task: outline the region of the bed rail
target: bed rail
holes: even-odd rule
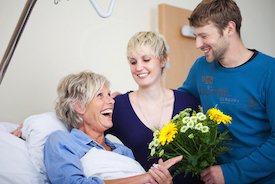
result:
[[[37,0],[28,0],[26,3],[19,20],[13,34],[5,53],[1,62],[0,67],[0,85],[2,81],[4,77],[4,76],[12,57],[20,38],[22,34],[29,17],[35,4]],[[107,13],[103,13],[96,2],[96,0],[90,0],[91,3],[98,14],[100,16],[103,18],[105,18],[109,17],[112,13],[114,7],[115,1],[116,0],[111,0],[111,2]],[[54,0],[54,2],[56,5],[57,3],[62,0]]]
[[[4,76],[9,64],[17,45],[19,41],[26,24],[34,6],[37,0],[28,0],[26,3],[19,20],[13,34],[5,53],[1,62],[0,67],[0,85],[2,81],[3,80]]]

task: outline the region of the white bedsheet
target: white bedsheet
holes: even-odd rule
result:
[[[145,171],[141,165],[135,160],[131,158],[113,152],[102,150],[100,150],[96,148],[92,148],[91,150],[84,155],[81,159],[82,164],[84,169],[84,172],[87,177],[96,176],[102,179],[102,180],[106,180],[122,178],[129,177],[145,173]]]
[[[23,140],[9,133],[11,131],[17,128],[18,125],[8,123],[0,122],[0,150],[1,148],[0,155],[0,184],[20,184],[24,183],[33,184],[41,184],[45,183],[42,176],[36,169],[33,164],[29,155],[26,141]]]

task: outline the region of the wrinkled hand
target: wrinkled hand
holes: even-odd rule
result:
[[[205,183],[206,184],[225,184],[225,182],[221,166],[220,165],[217,165],[209,167],[200,174],[201,178]]]
[[[153,165],[148,172],[149,172],[152,177],[156,180],[158,184],[171,184],[173,183],[172,179],[173,179],[169,171],[168,170],[169,168],[178,162],[182,159],[182,156],[177,156],[179,157],[175,157],[164,162],[163,161],[162,159],[159,159],[158,164],[158,166]],[[154,183],[154,181],[150,180],[151,183]]]
[[[114,98],[119,95],[121,95],[121,93],[117,91],[113,93],[112,92],[111,97]]]
[[[21,123],[16,130],[15,130],[11,132],[10,133],[18,137],[21,137],[22,135],[21,128],[22,130],[23,124],[24,123]]]

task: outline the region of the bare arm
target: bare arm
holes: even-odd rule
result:
[[[104,183],[107,184],[130,184],[128,183],[135,184],[142,184],[149,183],[156,184],[156,183],[152,178],[151,176],[148,172],[144,174],[131,177],[119,179],[111,180],[104,180]]]
[[[163,162],[161,158],[159,161],[158,169],[152,166],[148,172],[144,174],[131,177],[127,178],[112,180],[105,180],[104,182],[107,184],[129,184],[127,183],[136,184],[150,183],[153,184],[172,184],[172,177],[169,172],[168,169],[173,165],[180,161],[182,158],[182,156],[179,156],[168,160],[164,162]]]

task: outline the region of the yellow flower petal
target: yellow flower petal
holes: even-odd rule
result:
[[[229,124],[227,123],[231,123],[232,119],[233,118],[227,115],[224,115],[223,112],[222,112],[219,110],[215,108],[211,108],[213,109],[209,109],[207,112],[208,116],[209,114],[210,119],[217,122],[217,124],[220,124],[222,122],[227,125]]]
[[[167,141],[168,143],[174,140],[172,139],[176,137],[175,136],[178,132],[175,124],[174,123],[170,123],[166,125],[165,125],[162,129],[159,134],[159,140],[162,145],[166,145],[165,144]]]

